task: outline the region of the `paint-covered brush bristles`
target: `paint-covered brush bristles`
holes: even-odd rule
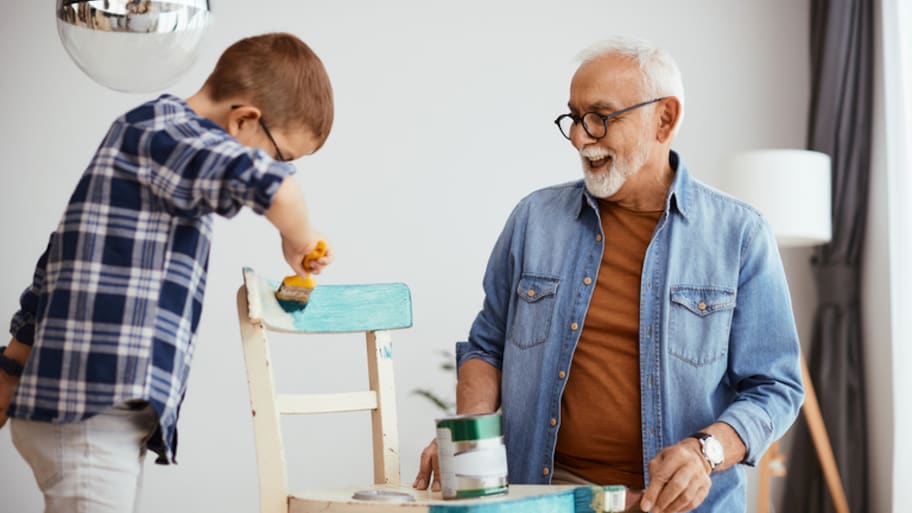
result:
[[[575,512],[580,513],[600,513],[609,512],[642,513],[639,507],[639,500],[642,492],[635,492],[622,485],[612,485],[602,486],[594,485],[592,486],[581,486],[573,489],[575,502]]]
[[[302,303],[306,303],[309,299],[312,292],[316,285],[315,281],[311,277],[303,278],[296,275],[292,275],[285,278],[276,292],[276,299],[283,301],[290,301]]]
[[[309,300],[311,294],[317,285],[308,272],[304,278],[297,275],[293,275],[285,277],[275,294],[276,298],[285,306],[304,306]],[[314,250],[308,254],[303,263],[304,268],[307,269],[310,261],[323,257],[326,253],[326,242],[321,240],[317,244]]]

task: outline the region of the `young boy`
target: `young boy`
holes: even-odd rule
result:
[[[0,427],[9,415],[13,442],[32,469],[46,501],[46,512],[133,512],[146,448],[158,453],[157,463],[174,462],[177,443],[176,421],[185,390],[203,299],[214,213],[231,218],[245,205],[262,214],[280,231],[285,259],[297,274],[304,275],[303,261],[319,239],[309,223],[304,196],[290,175],[296,170],[288,162],[312,153],[324,144],[333,121],[332,88],[322,63],[306,44],[290,34],[269,34],[240,40],[225,51],[200,91],[185,101],[166,94],[127,113],[114,122],[71,197],[62,220],[38,262],[31,286],[21,295],[21,308],[11,321],[12,340],[0,356]],[[331,253],[311,264],[309,271],[317,273],[333,259]]]

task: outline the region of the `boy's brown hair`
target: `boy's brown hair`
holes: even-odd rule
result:
[[[322,146],[329,134],[333,121],[333,96],[331,84],[323,64],[309,46],[295,36],[287,33],[272,33],[245,38],[235,43],[225,50],[204,85],[213,100],[219,101],[237,97],[246,97],[261,111],[263,119],[271,127],[283,129],[309,128],[319,142],[317,148]]]

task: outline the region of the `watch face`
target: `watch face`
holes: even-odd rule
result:
[[[722,445],[719,440],[711,436],[709,436],[701,440],[704,455],[711,464],[713,468],[723,463],[724,453]]]

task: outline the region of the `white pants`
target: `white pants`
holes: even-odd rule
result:
[[[118,405],[78,423],[57,424],[12,418],[10,422],[11,438],[18,451],[30,466],[45,500],[45,513],[127,513],[136,512],[141,484],[146,441],[154,431],[157,424],[157,415],[150,405],[143,403],[138,406]]]

